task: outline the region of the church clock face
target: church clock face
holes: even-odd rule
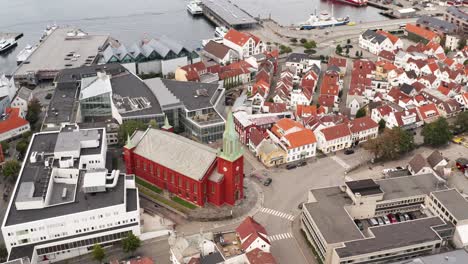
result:
[[[223,170],[225,172],[227,172],[227,167],[224,167]]]
[[[238,166],[236,166],[236,171],[239,171],[240,167]]]

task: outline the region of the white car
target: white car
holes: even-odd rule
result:
[[[385,224],[390,224],[391,223],[388,217],[386,216],[382,216],[383,220]]]

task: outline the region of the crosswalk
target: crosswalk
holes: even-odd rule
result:
[[[294,216],[290,214],[285,213],[268,208],[261,208],[260,211],[264,213],[269,214],[280,217],[284,218],[288,220],[292,221],[294,220]]]
[[[341,166],[345,169],[349,169],[350,167],[347,163],[337,156],[335,155],[330,157],[332,158],[330,159],[333,159],[335,161]]]
[[[271,242],[280,240],[293,238],[293,237],[291,233],[282,233],[284,234],[280,234],[269,236],[268,238],[270,241]]]

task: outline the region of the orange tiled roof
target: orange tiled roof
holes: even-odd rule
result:
[[[400,39],[396,36],[392,34],[385,31],[380,30],[375,33],[377,33],[386,37],[394,44]]]
[[[437,37],[437,34],[434,32],[417,26],[413,24],[407,23],[406,26],[406,31],[410,32],[419,36],[425,39],[430,41]]]
[[[238,31],[234,29],[230,29],[226,34],[224,37],[226,39],[240,46],[244,46],[252,36]]]
[[[6,116],[6,118],[5,119],[0,121],[0,134],[3,133],[7,132],[20,127],[24,126],[28,124],[28,121],[20,117],[20,109],[18,108],[6,108],[5,112]]]
[[[287,149],[291,149],[307,145],[312,144],[316,142],[316,138],[314,134],[311,130],[307,129],[304,129],[296,132],[290,133],[284,136],[289,142],[290,144]]]

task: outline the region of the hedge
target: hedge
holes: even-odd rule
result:
[[[191,203],[176,196],[172,197],[172,199],[174,202],[180,203],[179,204],[186,207],[190,209],[196,209],[197,207],[197,206]]]
[[[155,186],[142,179],[138,178],[140,177],[135,177],[136,179],[136,183],[156,193],[161,194],[162,192],[162,190]]]

